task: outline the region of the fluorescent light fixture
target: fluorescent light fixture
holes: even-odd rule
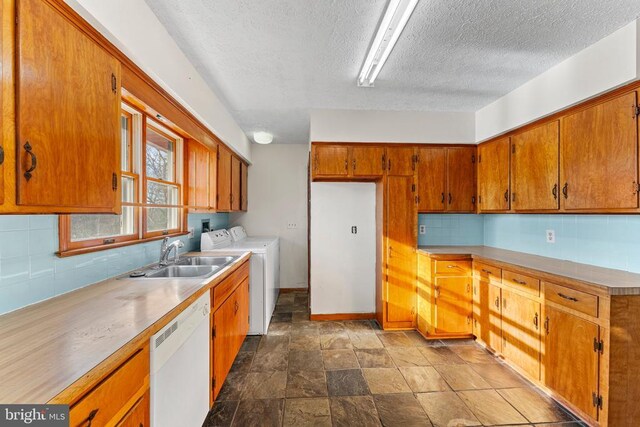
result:
[[[261,144],[268,144],[272,142],[273,140],[273,135],[267,132],[260,131],[258,132],[254,132],[253,138],[256,143]]]
[[[386,10],[378,28],[375,37],[366,57],[357,81],[358,86],[365,87],[373,87],[376,78],[380,72],[396,43],[405,26],[414,10],[418,0],[389,0]]]

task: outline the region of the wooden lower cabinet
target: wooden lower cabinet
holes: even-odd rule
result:
[[[598,397],[599,358],[600,352],[594,349],[594,341],[600,341],[600,329],[598,325],[564,311],[547,306],[545,324],[545,353],[543,359],[545,374],[544,382],[546,386],[570,402],[583,412],[596,420],[598,415],[598,407],[594,403],[594,395]]]
[[[249,290],[248,261],[224,281],[217,285],[212,291],[212,307],[217,307],[211,315],[212,334],[211,349],[211,356],[212,360],[211,371],[212,390],[210,404],[212,405],[220,391],[226,377],[247,334],[249,326]],[[231,292],[225,293],[226,299],[221,303],[216,300],[216,288],[228,289],[232,286]]]
[[[471,277],[467,276],[459,277],[436,277],[435,282],[435,330],[437,334],[472,334],[472,304]]]
[[[491,348],[498,352],[498,353],[502,351],[502,290],[499,286],[490,283],[488,284],[489,306],[489,312],[485,315],[487,319],[489,340],[485,343]]]
[[[117,425],[117,427],[146,427],[150,426],[150,395],[148,390],[135,404],[132,408]]]
[[[70,415],[69,425],[73,427],[77,426],[98,425],[133,425],[137,427],[144,419],[148,426],[149,412],[149,375],[150,357],[149,350],[147,346],[137,350],[103,380],[70,408]],[[130,424],[134,420],[141,420],[136,424]]]
[[[541,306],[540,302],[517,293],[504,287],[502,291],[502,355],[522,370],[532,379],[539,380],[540,376],[540,348]]]
[[[489,294],[490,285],[488,281],[477,278],[473,278],[473,296],[472,300],[473,306],[473,324],[472,333],[480,341],[484,343],[489,343],[490,339],[490,323],[491,300]]]

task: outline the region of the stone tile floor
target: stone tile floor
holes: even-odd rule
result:
[[[501,425],[574,427],[583,425],[561,406],[540,392],[511,369],[470,340],[428,341],[415,332],[384,332],[372,321],[310,322],[308,314],[308,296],[305,291],[280,294],[267,336],[248,336],[203,426],[452,426]]]

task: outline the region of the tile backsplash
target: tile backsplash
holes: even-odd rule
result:
[[[484,220],[482,215],[464,214],[419,214],[418,224],[425,226],[425,234],[418,234],[418,245],[454,245],[458,246],[471,245],[482,245],[484,237]]]
[[[419,224],[426,224],[426,234],[418,236],[419,245],[483,245],[588,264],[640,273],[640,215],[529,215],[507,214],[476,215],[472,214],[456,215],[427,214],[419,216]],[[553,230],[555,234],[555,243],[546,243],[546,230]]]
[[[161,242],[156,241],[64,258],[57,257],[55,253],[58,249],[58,220],[56,215],[10,215],[0,217],[0,314],[8,312],[22,307],[123,273],[157,261]],[[180,251],[185,252],[199,249],[203,219],[209,219],[211,229],[228,227],[228,213],[217,214],[189,214],[188,219],[188,226],[194,228],[194,239],[189,239],[187,235],[179,238],[184,241],[185,247]]]

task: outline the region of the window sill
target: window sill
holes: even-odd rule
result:
[[[133,245],[164,239],[166,237],[177,237],[190,234],[186,231],[182,231],[175,233],[145,238],[101,245],[92,247],[72,249],[64,251],[60,251],[56,252],[56,255],[61,258],[84,254]]]

